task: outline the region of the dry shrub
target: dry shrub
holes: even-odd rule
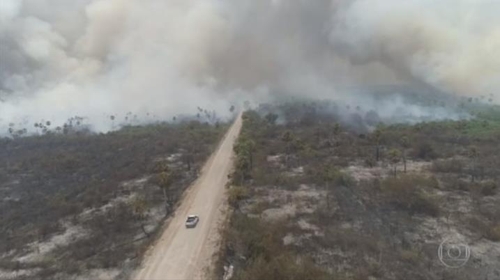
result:
[[[486,182],[482,182],[478,185],[479,189],[479,192],[484,196],[492,196],[496,194],[498,188],[498,184],[494,181],[484,181]]]
[[[319,268],[309,259],[296,257],[290,253],[282,253],[274,257],[269,261],[261,257],[258,258],[251,262],[246,269],[235,275],[234,280],[253,280],[257,279],[288,280],[323,280],[331,279],[331,276],[325,271]]]
[[[461,161],[456,159],[450,159],[448,160],[438,160],[433,162],[431,169],[433,172],[442,173],[456,173],[460,174],[463,172],[465,163]]]
[[[287,231],[286,223],[283,221],[268,223],[255,218],[250,218],[242,213],[234,212],[228,226],[224,232],[226,247],[231,250],[231,255],[240,257],[233,260],[238,269],[234,279],[242,280],[259,279],[298,279],[331,279],[328,273],[321,269],[315,266],[312,260],[306,258],[300,257],[283,244],[282,238]],[[239,261],[244,258],[244,262]]]
[[[438,187],[438,181],[434,178],[428,178],[423,176],[413,175],[404,175],[396,178],[387,178],[381,182],[381,189],[387,200],[390,203],[402,210],[408,211],[411,213],[418,213],[433,216],[437,216],[439,213],[439,208],[438,201],[431,195],[430,190]]]
[[[401,260],[413,264],[417,264],[421,262],[422,260],[422,258],[421,253],[415,250],[401,250],[400,252]]]
[[[374,158],[373,157],[369,157],[365,159],[364,164],[365,166],[369,168],[373,168],[377,164]]]
[[[240,201],[247,197],[248,195],[248,189],[244,187],[240,186],[232,186],[228,191],[228,201],[231,206],[236,207]]]
[[[412,154],[411,154],[413,157],[425,160],[430,160],[435,159],[438,155],[433,146],[428,142],[419,142],[415,143],[412,150]]]
[[[324,237],[317,241],[328,247],[339,247],[342,251],[347,252],[355,252],[359,254],[369,253],[376,254],[380,252],[381,246],[377,240],[377,239],[372,236],[367,236],[353,230],[347,229],[340,229],[332,227],[327,230]]]
[[[487,235],[488,239],[489,239],[496,242],[500,241],[500,224],[498,225],[492,226],[489,230]]]
[[[500,224],[493,223],[481,220],[481,219],[474,217],[469,219],[468,228],[474,232],[478,232],[482,236],[492,241],[496,242],[500,241]]]

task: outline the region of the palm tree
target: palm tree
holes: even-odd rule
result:
[[[377,128],[374,132],[374,137],[376,145],[375,158],[377,163],[379,161],[380,155],[380,143],[382,135],[382,133],[381,129]]]
[[[474,147],[470,147],[469,152],[469,157],[471,158],[472,168],[472,176],[471,181],[474,182],[475,180],[476,171],[477,159],[479,155],[479,153],[476,147],[472,146]]]
[[[341,127],[339,123],[335,123],[333,129],[334,141],[339,141],[336,139],[340,138],[338,137],[341,131]]]
[[[331,208],[330,199],[331,201],[331,192],[330,187],[335,180],[337,174],[335,168],[330,165],[329,165],[323,170],[323,174],[322,174],[324,182],[326,183],[326,188],[327,194],[326,198],[327,208],[329,211]]]
[[[399,150],[395,149],[391,149],[388,154],[391,162],[393,165],[394,171],[394,175],[396,178],[397,174],[397,164],[400,160],[401,158],[401,154]]]
[[[247,140],[245,144],[245,149],[247,154],[249,158],[250,168],[251,170],[253,167],[253,160],[255,149],[255,142],[251,140]]]
[[[159,186],[163,193],[165,206],[166,216],[169,212],[170,208],[169,200],[169,196],[167,194],[168,190],[169,190],[172,183],[172,175],[169,169],[167,164],[165,162],[161,162],[159,165],[159,172],[160,170],[159,179]]]
[[[334,129],[332,130],[334,130],[334,134],[337,135],[340,133],[341,129],[341,127],[339,123],[335,123],[334,125]]]
[[[197,149],[196,142],[197,144],[196,138],[197,140],[199,136],[197,133],[196,129],[193,127],[189,127],[189,129],[186,136],[188,138],[185,140],[186,146],[186,151],[184,155],[183,156],[184,162],[185,160],[187,170],[191,172],[192,165],[194,162],[195,155],[197,154]]]
[[[250,170],[253,166],[253,156],[255,149],[255,142],[249,139],[244,136],[241,136],[241,138],[236,144],[233,149],[236,154],[241,157],[245,157],[249,159],[248,160],[250,165]]]
[[[292,132],[288,131],[287,131],[282,135],[281,139],[285,144],[285,165],[288,166],[288,160],[289,154],[291,151],[291,144],[294,140],[295,138]]]
[[[248,157],[242,156],[244,157],[240,156],[237,158],[236,165],[236,170],[235,175],[236,173],[239,177],[240,181],[240,186],[243,186],[245,179],[247,176],[250,170],[250,162]]]
[[[114,122],[116,117],[113,115],[112,116],[111,114],[110,119],[112,123],[112,128],[114,131],[115,127],[115,122]],[[72,125],[72,120],[71,122],[71,127]],[[79,121],[78,124],[79,126]]]
[[[409,140],[407,136],[403,136],[401,139],[402,152],[402,156],[404,168],[404,172],[405,174],[407,170],[406,161],[406,149],[409,148]]]
[[[136,217],[136,218],[140,223],[141,229],[147,238],[148,236],[149,238],[149,233],[146,231],[145,226],[143,222],[144,219],[148,209],[147,205],[147,201],[142,196],[140,197],[136,197],[131,203],[132,210]]]
[[[302,153],[307,147],[306,143],[301,139],[299,138],[295,138],[290,144],[291,148],[293,153],[297,154],[298,165],[301,166],[302,164]]]

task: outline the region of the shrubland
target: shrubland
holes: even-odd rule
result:
[[[116,131],[103,134],[84,130],[46,131],[42,134],[0,139],[0,241],[0,278],[13,277],[17,279],[67,279],[77,275],[87,278],[109,279],[114,278],[122,279],[137,264],[165,220],[173,211],[185,188],[197,177],[199,169],[227,129],[227,124],[211,124],[196,119],[166,123],[158,123],[141,126],[128,125]]]
[[[498,275],[500,251],[499,235],[500,193],[498,189],[500,169],[500,125],[499,110],[494,106],[466,105],[463,109],[468,111],[472,117],[467,119],[419,122],[413,124],[395,123],[381,123],[374,111],[364,116],[353,108],[358,117],[347,121],[334,107],[322,102],[295,101],[286,103],[266,104],[245,113],[242,132],[235,147],[236,161],[228,191],[232,212],[229,223],[224,230],[224,242],[220,270],[221,277],[232,266],[234,279],[476,279]],[[458,238],[471,248],[472,255],[466,266],[453,270],[442,265],[438,257],[439,244],[449,237]]]

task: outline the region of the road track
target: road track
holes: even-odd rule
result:
[[[202,169],[200,177],[188,188],[180,205],[156,244],[147,252],[143,263],[131,279],[142,280],[184,280],[207,279],[206,271],[213,265],[213,257],[218,249],[219,234],[218,230],[220,222],[224,220],[225,211],[222,211],[226,201],[225,188],[233,163],[233,146],[242,126],[242,119],[240,114],[230,128],[215,151]],[[195,229],[185,229],[185,220],[188,214],[194,214],[200,216],[200,221]]]

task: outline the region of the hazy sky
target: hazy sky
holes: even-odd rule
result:
[[[102,121],[107,115],[150,112],[165,119],[180,113],[192,113],[199,106],[226,114],[231,103],[246,99],[257,100],[283,94],[329,97],[347,96],[349,92],[338,89],[345,85],[360,85],[406,83],[420,83],[460,95],[498,95],[500,87],[500,1],[444,0],[313,0],[139,0],[0,0],[0,130],[9,122],[46,119],[58,124],[75,115],[87,116],[97,129],[107,130],[110,123]]]

